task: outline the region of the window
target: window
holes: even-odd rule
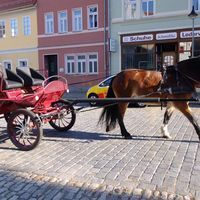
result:
[[[0,38],[4,38],[5,36],[5,20],[0,20]]]
[[[18,67],[28,67],[28,60],[26,59],[22,59],[18,60]]]
[[[80,55],[80,57],[79,55],[77,59],[78,61],[77,60],[78,67],[78,73],[86,73],[86,59],[85,55]]]
[[[63,33],[67,32],[67,12],[66,11],[62,11],[58,13],[58,29],[59,33]]]
[[[145,44],[141,45],[130,45],[132,46],[127,45],[123,46],[122,49],[122,69],[133,68],[152,70],[153,68],[155,71],[154,58],[154,45],[152,44]]]
[[[179,61],[185,60],[191,57],[192,53],[192,42],[180,42],[179,45]],[[194,47],[194,56],[199,56],[200,54],[200,40],[196,38],[195,40]]]
[[[114,76],[112,76],[106,79],[98,85],[101,87],[105,87],[110,85],[111,81],[112,80]]]
[[[125,17],[127,19],[132,19],[136,17],[136,0],[124,0]]]
[[[194,6],[195,10],[200,10],[200,0],[192,0],[192,2]]]
[[[82,26],[82,10],[80,9],[77,9],[73,10],[73,31],[81,31],[83,27]]]
[[[179,61],[185,60],[189,58],[191,55],[191,51],[192,43],[190,42],[180,42],[179,45]]]
[[[54,22],[53,13],[46,13],[45,16],[45,32],[46,34],[50,34],[54,33]]]
[[[71,55],[66,55],[65,58],[65,73],[68,74],[97,74],[98,72],[98,54],[96,53],[86,53],[83,55],[75,55],[77,54]]]
[[[10,20],[11,32],[11,36],[14,37],[18,35],[18,24],[17,19],[12,19]]]
[[[28,16],[24,16],[23,19],[23,32],[25,36],[27,36],[31,34],[31,23],[30,25],[31,21],[30,23],[30,17]]]
[[[98,71],[98,65],[97,54],[93,54],[89,55],[89,71],[88,69],[89,73],[97,73]]]
[[[75,60],[74,56],[66,56],[66,65],[65,69],[66,73],[70,74],[75,73]]]
[[[12,68],[12,64],[10,60],[4,60],[3,63],[4,68],[10,69],[11,71]]]
[[[154,0],[142,0],[142,12],[143,16],[149,16],[154,15]]]
[[[98,27],[98,10],[97,6],[90,6],[92,7],[88,7],[88,27],[89,29],[93,29]]]

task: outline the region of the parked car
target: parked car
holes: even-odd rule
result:
[[[115,75],[113,75],[105,79],[99,83],[89,88],[86,94],[87,98],[94,98],[92,99],[99,98],[105,98],[107,94],[110,83],[112,79]],[[91,103],[91,105],[96,105],[96,103]]]
[[[94,98],[92,99],[99,98],[106,98],[106,97],[110,83],[112,79],[115,75],[113,75],[109,77],[100,82],[100,83],[93,86],[89,88],[86,94],[87,98]],[[142,103],[130,103],[132,104],[128,104],[132,107],[132,106],[135,107],[143,107],[146,105]],[[91,106],[95,106],[98,104],[94,103],[90,103]]]

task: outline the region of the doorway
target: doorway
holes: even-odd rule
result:
[[[44,59],[45,61],[45,68],[48,72],[48,77],[53,76],[58,74],[58,68],[57,59],[57,55],[45,55]]]
[[[178,47],[178,43],[159,43],[161,44],[157,44],[156,47],[157,69],[161,71],[163,66],[176,65],[178,59],[178,55],[177,51]]]
[[[163,65],[168,66],[177,64],[176,63],[176,53],[174,52],[163,52],[162,60],[163,59],[162,61]]]

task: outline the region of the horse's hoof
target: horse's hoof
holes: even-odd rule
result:
[[[167,139],[171,139],[173,138],[169,135],[163,135],[163,138]]]
[[[108,132],[114,130],[115,127],[109,126],[106,127],[106,132]]]
[[[106,127],[106,132],[109,132],[110,131],[109,127]]]
[[[127,135],[123,137],[126,139],[132,139],[132,136],[131,135]]]

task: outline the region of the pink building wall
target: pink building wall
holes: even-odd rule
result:
[[[48,70],[47,64],[45,67],[45,55],[57,55],[58,74],[66,77],[69,83],[72,84],[78,82],[87,82],[84,84],[80,84],[83,85],[90,86],[106,77],[107,74],[108,64],[107,58],[108,52],[104,53],[104,47],[105,42],[104,39],[105,35],[104,18],[104,12],[106,12],[106,18],[107,16],[107,0],[105,11],[104,8],[104,0],[53,0],[49,1],[45,0],[38,0],[38,31],[39,53],[39,64],[41,70]],[[65,69],[65,55],[74,54],[80,54],[89,53],[94,52],[98,54],[98,74],[66,74]],[[72,8],[82,8],[83,24],[83,31],[79,32],[72,32]],[[88,30],[88,20],[87,7],[93,5],[98,5],[98,28],[93,30]],[[63,10],[67,10],[68,24],[68,32],[65,34],[58,34],[58,12]],[[49,12],[53,12],[54,18],[54,33],[50,35],[45,35],[45,25],[44,14]],[[106,51],[107,51],[107,32],[106,30]],[[107,22],[107,17],[105,25],[108,31]],[[90,80],[94,80],[94,79],[98,80],[90,82]],[[106,58],[104,58],[104,54],[106,55]]]

